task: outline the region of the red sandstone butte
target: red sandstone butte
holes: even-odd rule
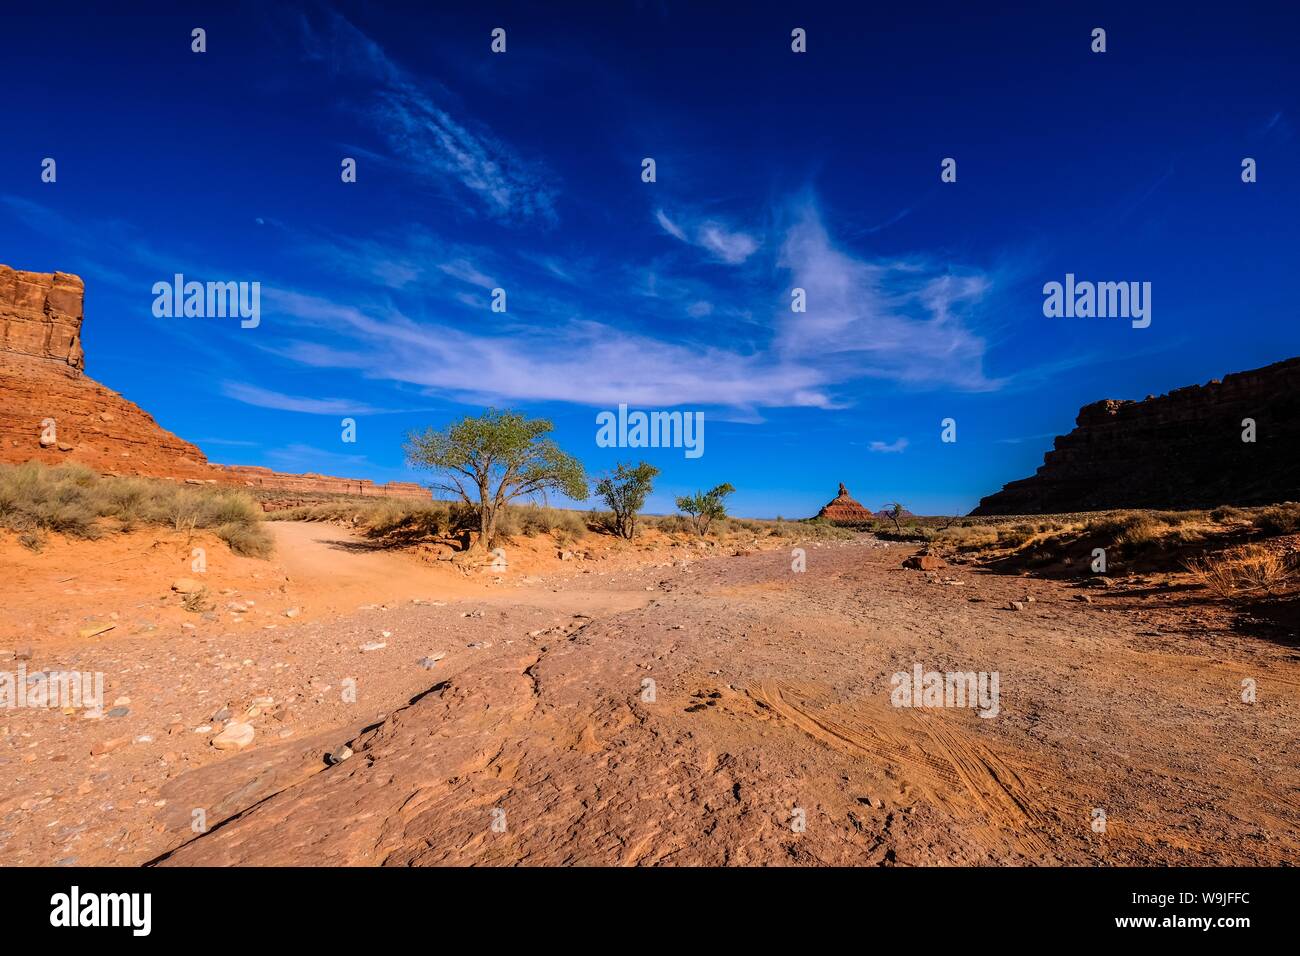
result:
[[[837,496],[819,511],[816,517],[827,520],[833,523],[854,524],[864,523],[872,521],[875,516],[861,504],[851,497],[845,485],[840,482]]]
[[[82,279],[72,274],[23,272],[0,264],[0,462],[19,463],[36,460],[50,465],[73,461],[105,474],[134,475],[297,492],[430,498],[429,491],[407,481],[378,484],[366,479],[346,479],[313,474],[283,474],[259,467],[212,464],[198,447],[167,431],[138,406],[85,375],[81,336],[84,289]],[[43,422],[54,420],[53,437]]]

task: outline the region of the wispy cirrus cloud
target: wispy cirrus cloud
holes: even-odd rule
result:
[[[593,406],[628,404],[671,406],[688,403],[727,406],[829,406],[832,400],[821,390],[822,376],[811,366],[783,364],[763,354],[745,354],[718,348],[700,348],[661,340],[599,322],[576,319],[545,328],[519,327],[507,335],[480,334],[442,323],[419,322],[397,311],[373,312],[311,296],[279,291],[269,297],[283,312],[312,325],[325,324],[357,341],[353,349],[334,349],[307,342],[292,342],[282,352],[288,358],[311,366],[357,368],[372,376],[413,384],[466,401],[498,400],[560,401]]]
[[[878,440],[870,442],[868,447],[870,452],[877,453],[901,453],[908,447],[909,443],[908,439],[904,437],[897,439],[892,443],[888,443]]]
[[[708,251],[718,260],[731,265],[742,264],[759,249],[761,241],[748,232],[733,228],[715,219],[685,219],[680,216],[676,219],[672,218],[662,209],[658,209],[655,214],[657,222],[664,231],[680,241],[698,246]]]
[[[380,414],[391,411],[346,399],[305,397],[293,396],[245,383],[227,381],[222,384],[222,393],[228,397],[248,405],[277,410],[322,415],[343,415]]]
[[[492,289],[495,285],[494,280],[480,271],[471,263],[464,259],[460,259],[439,264],[438,268],[448,275],[465,283],[487,289]]]
[[[526,159],[482,123],[470,117],[453,115],[451,92],[433,79],[421,78],[392,61],[382,47],[344,17],[328,10],[318,25],[304,17],[299,23],[306,58],[369,84],[369,97],[361,113],[410,174],[440,188],[453,181],[478,199],[485,213],[500,220],[556,221],[554,176],[540,162]]]
[[[797,206],[781,247],[778,265],[789,272],[791,288],[802,288],[806,295],[806,312],[793,314],[787,304],[779,312],[777,350],[789,360],[814,358],[836,369],[835,375],[885,379],[918,386],[944,385],[965,390],[994,390],[1004,383],[986,377],[982,364],[987,345],[967,322],[967,313],[981,301],[990,288],[990,277],[976,269],[955,270],[921,258],[874,260],[855,256],[835,246],[814,203]]]
[[[532,287],[511,295],[528,313],[510,312],[488,327],[463,324],[445,313],[448,305],[483,308],[480,290],[495,282],[476,262],[488,254],[469,249],[436,263],[429,272],[475,288],[444,288],[440,307],[424,296],[400,306],[386,296],[370,301],[265,288],[262,297],[288,324],[321,333],[304,335],[276,349],[283,357],[307,366],[356,370],[370,379],[395,381],[461,401],[556,401],[593,406],[627,403],[656,406],[707,405],[755,414],[754,409],[788,407],[843,408],[856,382],[881,379],[915,388],[995,389],[1004,384],[983,374],[984,341],[969,325],[970,314],[984,298],[993,280],[978,270],[940,267],[924,259],[880,260],[859,257],[834,244],[813,202],[795,202],[772,232],[753,245],[773,249],[771,267],[736,271],[726,283],[648,273],[647,283],[628,283],[625,263],[589,262],[581,301],[568,301],[565,282],[554,296],[535,288],[550,275],[534,270]],[[808,311],[793,314],[787,297],[794,286],[807,291]],[[742,336],[716,335],[719,321],[741,322]],[[698,322],[672,333],[663,321],[669,317]],[[906,440],[878,447],[881,452],[901,452]],[[380,261],[403,260],[372,249]]]

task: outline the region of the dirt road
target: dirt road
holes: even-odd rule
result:
[[[158,864],[861,864],[1275,864],[1295,860],[1300,846],[1300,657],[1294,648],[1230,631],[1224,618],[1152,587],[1096,591],[961,568],[931,575],[898,567],[908,547],[808,547],[807,572],[793,573],[788,553],[765,553],[620,574],[609,591],[651,595],[647,606],[564,618],[522,602],[470,620],[479,646],[442,671],[413,674],[401,698],[323,739],[351,743],[351,759],[326,768],[322,742],[260,747],[169,782],[153,843]],[[997,716],[981,717],[973,707],[894,707],[890,678],[919,664],[924,671],[998,674]],[[447,608],[406,607],[399,620],[402,630],[445,625]],[[189,808],[216,805],[205,834],[188,833]],[[1243,702],[1243,681],[1254,682],[1255,702]]]

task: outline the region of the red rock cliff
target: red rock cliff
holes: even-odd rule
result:
[[[1127,508],[1187,509],[1300,500],[1300,357],[1257,369],[1231,374],[1202,386],[1193,385],[1141,401],[1105,399],[1082,408],[1074,431],[1058,438],[1034,476],[1009,483],[1002,491],[983,499],[972,515],[1040,514]],[[1244,418],[1255,420],[1255,442],[1242,441]]]
[[[83,374],[84,358],[80,342],[84,288],[81,278],[70,274],[22,272],[0,264],[0,462],[17,463],[36,460],[51,464],[74,461],[104,473],[170,478],[297,492],[320,492],[430,498],[429,492],[412,483],[376,484],[368,480],[278,473],[261,467],[211,465],[200,449],[159,426],[149,413]]]

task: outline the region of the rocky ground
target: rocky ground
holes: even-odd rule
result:
[[[1178,590],[1135,579],[1106,589],[997,574],[968,565],[916,571],[901,566],[914,547],[862,538],[850,544],[807,544],[805,572],[793,572],[789,550],[717,555],[692,549],[455,583],[412,564],[427,589],[299,620],[276,611],[276,627],[231,622],[232,610],[191,630],[177,626],[44,642],[0,654],[0,669],[104,671],[108,687],[103,718],[30,707],[0,711],[0,864],[665,864],[1274,864],[1294,860],[1300,845],[1300,655],[1292,644],[1234,629],[1229,613]],[[972,709],[892,707],[890,676],[920,663],[925,670],[998,672],[999,714],[985,720]],[[307,541],[337,541],[333,531],[297,540],[298,564],[281,570],[291,587],[321,555]],[[368,555],[332,547],[341,595],[352,596],[345,582]],[[1242,702],[1244,679],[1255,682],[1255,702]]]

